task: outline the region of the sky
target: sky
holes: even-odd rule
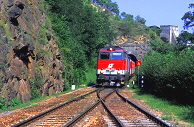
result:
[[[153,25],[160,27],[160,25],[171,25],[178,26],[179,28],[179,33],[184,30],[183,25],[184,27],[184,23],[181,19],[185,13],[189,11],[193,11],[193,9],[188,8],[190,3],[194,3],[194,0],[112,0],[112,2],[116,2],[118,4],[120,13],[125,12],[132,15],[135,17],[138,15],[146,20],[146,21],[145,25],[148,26],[155,26]],[[189,30],[190,33],[193,30]]]

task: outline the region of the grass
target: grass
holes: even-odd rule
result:
[[[10,111],[22,108],[27,108],[32,107],[38,105],[34,103],[40,102],[44,100],[48,99],[48,97],[39,97],[41,98],[37,98],[33,100],[31,100],[25,103],[21,103],[18,105],[14,107],[10,107],[5,109],[1,109],[0,112]]]
[[[176,121],[176,124],[179,125],[182,121],[187,122],[188,122],[188,127],[194,127],[194,106],[184,105],[176,104],[172,102],[162,98],[157,98],[156,96],[149,94],[143,93],[137,88],[138,89],[133,89],[129,88],[129,90],[131,90],[135,93],[133,97],[139,100],[142,100],[151,107],[158,110],[162,112],[163,114],[161,119],[166,120],[172,120]]]

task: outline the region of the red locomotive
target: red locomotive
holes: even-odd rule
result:
[[[123,85],[132,77],[134,72],[135,72],[135,66],[136,58],[134,61],[134,59],[132,60],[125,51],[121,48],[117,46],[108,46],[104,48],[101,48],[98,53],[97,68],[97,83],[100,85],[107,85],[114,86],[112,85],[118,86]]]

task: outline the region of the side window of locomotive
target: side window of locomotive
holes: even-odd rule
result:
[[[109,60],[110,57],[110,53],[108,52],[100,52],[99,57],[100,60]]]
[[[119,52],[113,52],[112,55],[111,59],[114,60],[123,60],[123,53]]]

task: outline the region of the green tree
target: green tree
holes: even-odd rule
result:
[[[162,31],[159,27],[155,26],[152,26],[149,28],[157,34],[157,36],[160,36],[160,34]]]
[[[80,0],[61,0],[63,1],[55,0],[46,0],[49,5],[49,11],[50,11],[49,15],[53,25],[52,27],[55,33],[58,37],[58,44],[61,50],[62,54],[62,59],[65,65],[64,72],[64,77],[66,81],[65,89],[70,87],[67,85],[77,82],[71,79],[75,79],[81,83],[88,82],[86,76],[88,74],[93,72],[95,67],[95,62],[97,55],[96,53],[98,49],[104,47],[107,43],[111,43],[113,39],[113,33],[110,27],[109,16],[106,11],[104,12],[99,11],[98,8],[91,6],[90,1]],[[108,5],[110,1],[103,1]],[[61,3],[59,6],[57,2]]]
[[[186,43],[190,42],[194,44],[194,34],[190,33],[186,31],[183,31],[179,36],[178,38],[177,36],[177,40],[179,44],[188,44]]]
[[[138,16],[135,17],[135,22],[139,23],[140,24],[144,24],[145,25],[146,20],[138,15]]]
[[[188,13],[187,11],[181,19],[184,21],[184,28],[187,29],[190,27],[193,27],[194,25],[194,11],[189,11]],[[189,4],[189,8],[191,9],[194,8],[194,4]]]
[[[92,0],[93,3],[98,5],[102,7],[103,8],[105,8],[109,10],[115,14],[119,15],[119,11],[118,6],[116,2],[112,2],[111,0]]]
[[[110,4],[111,10],[113,12],[118,15],[119,15],[119,11],[118,6],[116,2]]]
[[[121,15],[122,20],[129,22],[133,22],[134,20],[133,19],[133,15],[128,14],[124,12],[122,12]]]

